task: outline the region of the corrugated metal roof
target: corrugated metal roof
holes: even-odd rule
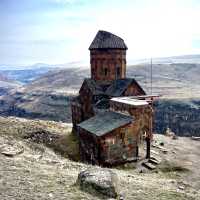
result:
[[[94,39],[89,48],[89,50],[96,49],[123,49],[127,50],[128,49],[123,39],[109,32],[100,30],[96,35]]]
[[[112,131],[113,130],[129,123],[133,121],[133,117],[125,115],[120,113],[109,111],[106,112],[97,114],[97,115],[85,121],[82,122],[77,126],[89,132],[98,136],[101,136]]]

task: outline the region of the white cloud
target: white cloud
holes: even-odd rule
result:
[[[112,31],[119,35],[123,36],[129,47],[130,57],[141,57],[160,56],[164,56],[184,54],[189,54],[194,52],[192,45],[192,40],[194,39],[195,35],[199,35],[200,31],[200,27],[198,26],[198,22],[200,19],[200,14],[199,10],[192,7],[186,7],[177,1],[159,1],[162,2],[152,6],[144,7],[140,9],[134,9],[134,4],[133,6],[129,5],[125,10],[120,9],[120,8],[112,10],[103,13],[97,17],[97,22],[100,26]]]
[[[58,36],[64,38],[71,38],[75,41],[69,45],[70,51],[70,57],[66,55],[66,59],[74,60],[79,59],[77,60],[89,59],[89,53],[87,49],[96,33],[100,29],[108,30],[122,37],[129,47],[128,54],[128,60],[140,58],[166,56],[197,53],[197,49],[192,47],[192,42],[195,37],[199,38],[200,32],[200,28],[197,23],[200,19],[200,13],[197,8],[182,4],[178,1],[159,1],[163,3],[145,5],[134,7],[134,3],[125,4],[121,6],[115,7],[111,4],[104,5],[101,7],[92,7],[80,12],[60,13],[60,15],[64,17],[69,16],[77,17],[81,21],[77,24],[62,22],[57,25],[58,28],[53,31],[50,35]],[[91,21],[85,21],[84,18],[91,18]]]

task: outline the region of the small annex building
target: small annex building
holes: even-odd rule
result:
[[[110,165],[127,162],[138,159],[139,155],[139,146],[142,141],[147,141],[147,157],[150,157],[150,141],[152,137],[153,111],[153,96],[148,96],[143,89],[135,79],[126,77],[126,50],[128,49],[123,39],[113,34],[106,31],[99,31],[95,37],[89,48],[90,52],[91,78],[86,78],[83,83],[79,91],[79,95],[73,99],[71,106],[72,114],[73,132],[78,136],[80,149],[80,153],[82,160],[93,164]]]
[[[88,120],[84,121],[78,125],[78,129],[80,140],[80,147],[81,157],[85,160],[90,160],[92,164],[106,165],[110,165],[118,163],[124,162],[125,159],[131,159],[135,160],[137,156],[137,147],[135,139],[131,134],[132,130],[132,125],[134,120],[133,117],[115,112],[109,111],[104,112],[106,113],[101,113],[96,115]]]

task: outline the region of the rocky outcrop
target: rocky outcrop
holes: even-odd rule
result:
[[[165,133],[167,128],[170,128],[176,135],[181,136],[200,136],[200,114],[199,116],[200,108],[200,99],[161,99],[155,103],[155,126],[154,124],[155,129],[154,131],[158,133]]]
[[[25,133],[28,134],[23,138],[26,139],[27,139],[37,143],[43,143],[49,145],[53,142],[59,138],[59,136],[58,135],[54,133],[54,134],[48,131],[41,129],[40,129],[33,131]]]
[[[105,169],[99,168],[97,169],[91,168],[88,169],[80,172],[78,176],[77,183],[80,187],[83,190],[90,193],[94,193],[95,192],[111,198],[116,198],[118,194],[118,179],[116,174],[110,170],[109,169]]]
[[[0,153],[4,155],[9,157],[13,157],[19,154],[23,153],[24,149],[23,146],[17,145],[19,144],[13,144],[15,143],[10,144],[4,143],[6,144],[0,144]]]

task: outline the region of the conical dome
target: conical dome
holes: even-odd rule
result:
[[[89,50],[98,49],[122,49],[126,50],[128,49],[123,39],[109,32],[100,30],[96,35],[94,39],[89,48]]]

